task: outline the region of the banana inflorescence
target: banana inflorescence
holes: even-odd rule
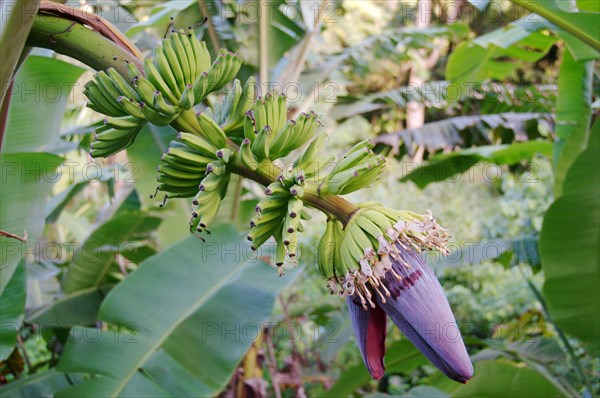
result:
[[[316,113],[301,113],[293,120],[289,120],[286,96],[273,92],[258,96],[255,78],[250,77],[244,84],[235,79],[226,94],[215,94],[234,79],[242,62],[236,54],[221,49],[213,63],[205,43],[198,41],[192,30],[171,33],[154,52],[153,58],[145,58],[143,72],[132,63],[128,64],[129,76],[123,77],[113,69],[98,72],[85,88],[89,107],[107,116],[97,129],[91,152],[92,156],[109,156],[131,145],[145,123],[174,126],[178,132],[158,165],[157,190],[165,193],[165,202],[169,197],[192,198],[190,231],[203,239],[202,233],[208,234],[227,192],[231,174],[236,173],[266,184],[265,197],[257,203],[247,238],[255,251],[272,237],[276,241],[275,263],[282,276],[285,259],[295,262],[298,256],[299,233],[303,231],[302,221],[310,219],[306,207],[316,208],[327,214],[327,225],[318,245],[318,266],[333,293],[356,297],[365,308],[374,305],[373,294],[384,300],[390,295],[384,281],[386,277],[403,278],[392,269],[392,262],[411,267],[401,254],[405,250],[416,251],[434,249],[446,252],[447,233],[435,221],[430,213],[424,215],[388,209],[377,203],[350,205],[345,214],[330,203],[327,207],[318,203],[370,186],[380,176],[386,160],[373,152],[373,143],[368,140],[360,141],[339,159],[324,151],[328,135],[317,131],[321,125]],[[195,107],[204,102],[200,113]]]

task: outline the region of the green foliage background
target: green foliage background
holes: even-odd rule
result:
[[[464,387],[446,379],[391,325],[388,331],[385,378],[373,382],[359,357],[343,301],[328,295],[316,268],[314,252],[325,218],[316,212],[303,235],[301,260],[280,279],[269,262],[268,248],[253,257],[242,237],[260,192],[256,184],[244,182],[222,207],[219,225],[207,244],[187,235],[188,202],[174,199],[164,207],[150,197],[155,187],[155,167],[176,132],[170,127],[145,126],[135,146],[109,159],[91,161],[86,154],[99,115],[86,108],[81,88],[93,72],[78,60],[43,49],[26,50],[2,122],[0,229],[28,241],[1,236],[0,301],[0,393],[6,397],[58,396],[246,396],[263,393],[267,396],[458,396],[598,396],[600,392],[600,253],[598,78],[600,11],[595,1],[466,1],[434,0],[429,25],[415,28],[414,2],[341,1],[318,3],[274,0],[265,37],[259,35],[260,20],[246,14],[255,1],[183,0],[172,2],[96,2],[92,10],[111,21],[145,53],[157,45],[171,19],[177,28],[201,23],[205,7],[212,18],[196,29],[214,55],[220,45],[241,54],[245,61],[239,78],[266,73],[270,81],[301,90],[291,105],[297,112],[311,109],[323,116],[324,129],[330,133],[328,150],[337,155],[362,138],[372,138],[390,162],[373,188],[348,195],[354,201],[378,200],[390,207],[423,212],[430,209],[452,233],[452,254],[445,259],[432,252],[426,257],[442,283],[475,364],[475,377]],[[3,17],[1,45],[25,46],[29,28],[7,35],[16,20]],[[409,106],[423,104],[425,125],[408,129]],[[10,81],[19,54],[6,54],[2,84]],[[452,86],[467,83],[471,88],[450,96]],[[461,11],[452,19],[447,12],[455,2]],[[266,59],[258,55],[266,40],[269,49]],[[243,329],[257,324],[258,335]],[[20,90],[33,87],[34,96]]]

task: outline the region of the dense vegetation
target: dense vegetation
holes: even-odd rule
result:
[[[527,0],[270,1],[181,0],[168,2],[2,2],[2,65],[0,234],[0,394],[9,397],[68,396],[373,396],[596,396],[600,395],[600,146],[598,62],[600,55],[600,3],[594,0]],[[450,230],[449,255],[429,250],[422,254],[436,274],[449,301],[475,370],[473,378],[463,385],[446,378],[390,321],[387,328],[385,375],[374,381],[358,351],[345,300],[329,293],[326,282],[334,268],[318,249],[328,220],[343,220],[345,207],[372,201],[421,214],[431,210],[439,223]],[[260,230],[254,209],[267,205],[263,186],[278,179],[265,171],[273,158],[299,164],[315,162],[308,144],[314,133],[325,159],[368,145],[362,168],[335,170],[336,179],[307,175],[319,183],[319,196],[296,168],[281,180],[286,189],[285,230]],[[198,56],[197,71],[183,69],[173,88],[156,60],[166,88],[149,93],[148,106],[120,107],[127,99],[105,102],[99,90],[110,79],[141,88],[144,74],[155,86],[147,65],[171,44]],[[249,90],[271,102],[287,97],[287,117],[311,126],[304,138],[269,148],[270,129],[246,133],[260,117],[255,104],[243,103]],[[170,156],[195,139],[177,132],[195,132],[184,112],[203,111],[198,123],[216,119],[218,126],[200,124],[197,136],[210,129],[206,165],[188,172],[199,173],[206,188],[172,179]],[[302,217],[290,217],[286,205],[303,197]],[[203,70],[222,84],[196,84]],[[320,193],[344,196],[322,204]]]

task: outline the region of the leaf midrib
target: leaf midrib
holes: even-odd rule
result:
[[[172,324],[149,348],[143,356],[135,364],[129,372],[116,387],[112,396],[115,397],[121,393],[133,376],[149,358],[164,342],[183,321],[187,319],[203,305],[224,286],[225,286],[238,271],[247,266],[247,262],[243,262],[235,267],[221,279],[221,281],[206,291],[206,294],[186,311],[174,322]]]

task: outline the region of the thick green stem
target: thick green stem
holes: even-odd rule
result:
[[[120,74],[126,77],[128,73],[126,62],[134,62],[139,68],[143,70],[142,61],[124,48],[95,31],[90,29],[78,22],[63,18],[39,14],[36,18],[27,41],[27,45],[51,49],[61,54],[67,55],[84,63],[96,70],[104,70],[111,67],[115,68]]]
[[[339,221],[346,225],[354,214],[358,209],[358,207],[341,197],[333,195],[322,195],[318,193],[318,184],[311,182],[306,182],[304,195],[302,199],[304,203],[325,213],[334,215]],[[238,157],[234,155],[230,160],[228,167],[231,172],[239,175],[259,183],[265,187],[276,181],[282,170],[275,165],[271,164],[265,165],[254,171],[246,167],[240,162]]]

